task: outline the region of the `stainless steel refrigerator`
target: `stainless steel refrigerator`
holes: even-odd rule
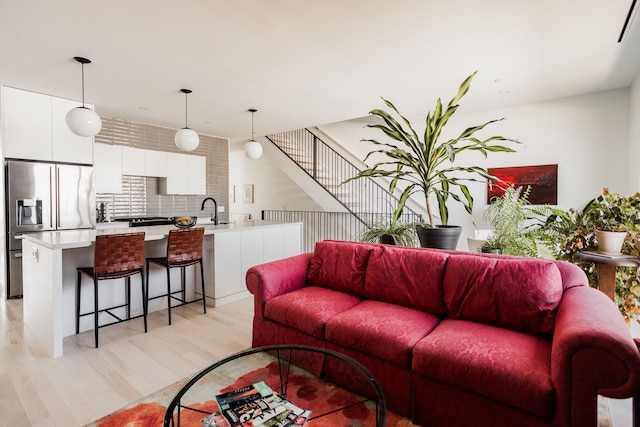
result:
[[[95,228],[95,192],[93,167],[87,166],[10,160],[5,162],[6,207],[7,291],[8,299],[22,296],[22,236],[26,233],[59,230]]]

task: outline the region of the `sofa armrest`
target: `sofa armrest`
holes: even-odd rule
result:
[[[552,344],[551,367],[552,381],[557,393],[559,417],[564,418],[562,425],[583,426],[595,425],[598,394],[614,398],[630,398],[640,391],[640,354],[627,325],[615,304],[603,293],[591,287],[578,286],[565,291],[557,313]]]
[[[306,280],[313,253],[306,253],[300,255],[255,266],[250,268],[246,274],[246,282],[247,288],[254,296],[254,316],[260,318],[264,318],[264,304],[269,300],[275,297],[301,288],[306,285]]]

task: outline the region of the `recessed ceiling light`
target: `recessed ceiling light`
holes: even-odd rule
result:
[[[512,91],[508,90],[500,90],[499,93],[502,94],[508,94]]]
[[[138,108],[139,110],[148,111],[149,109],[148,107],[140,106]]]

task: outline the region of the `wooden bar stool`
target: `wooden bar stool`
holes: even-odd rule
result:
[[[204,313],[206,313],[206,304],[204,278],[204,273],[202,259],[202,255],[204,227],[172,230],[169,233],[167,247],[167,253],[166,257],[162,257],[146,258],[146,265],[147,272],[146,283],[146,292],[147,298],[145,305],[150,300],[167,296],[168,318],[168,322],[171,326],[171,308],[202,300],[203,304]],[[149,269],[150,263],[161,265],[166,269],[167,281],[167,293],[149,298]],[[185,278],[185,268],[199,263],[201,276],[202,298],[186,301]],[[181,290],[171,291],[170,270],[171,268],[181,268]],[[173,298],[181,303],[172,306],[171,301]],[[180,292],[181,297],[173,296]]]
[[[96,236],[94,251],[94,267],[82,267],[77,269],[76,303],[76,334],[79,333],[79,326],[80,316],[94,315],[95,348],[98,348],[98,332],[99,328],[131,319],[130,302],[131,293],[130,284],[131,275],[141,274],[141,284],[144,326],[145,334],[147,330],[147,312],[145,302],[144,271],[144,252],[145,232],[132,233],[103,235]],[[99,307],[99,300],[98,283],[102,280],[120,279],[125,277],[126,291],[126,300],[124,304],[101,309]],[[82,273],[92,278],[94,283],[94,311],[81,314],[81,283]],[[98,319],[101,312],[105,312],[117,320],[100,326]],[[122,318],[111,311],[122,307],[126,307],[126,317]]]

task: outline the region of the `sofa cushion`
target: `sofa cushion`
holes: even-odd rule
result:
[[[360,298],[341,292],[315,286],[307,286],[303,288],[275,297],[265,303],[264,312],[266,318],[291,327],[323,340],[325,332],[325,323],[334,316],[360,303]]]
[[[414,372],[432,379],[461,388],[539,415],[545,417],[551,417],[554,412],[555,395],[551,380],[551,343],[543,338],[532,335],[488,325],[460,320],[444,319],[434,330],[415,345],[413,352],[413,367]]]
[[[438,324],[439,320],[436,316],[414,309],[384,302],[371,300],[364,300],[359,304],[333,317],[327,322],[325,333],[328,342],[344,346],[405,367],[410,368],[412,350],[415,343],[431,331]]]
[[[531,258],[503,259],[462,255],[451,255],[448,260],[444,278],[444,296],[445,306],[448,317],[501,326],[520,331],[536,334],[550,334],[553,330],[556,311],[562,297],[563,290],[560,272],[553,262],[544,260]]]
[[[325,240],[316,244],[308,275],[308,284],[326,287],[359,296],[363,296],[364,292],[365,274],[370,253],[375,246],[356,242],[336,241]]]
[[[386,245],[371,253],[366,273],[365,288],[365,294],[366,298],[389,302],[429,312],[439,316],[445,316],[442,285],[448,254],[441,252],[424,249],[411,248]]]

